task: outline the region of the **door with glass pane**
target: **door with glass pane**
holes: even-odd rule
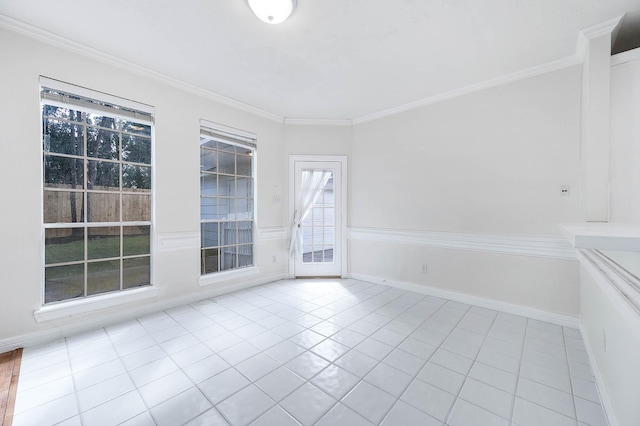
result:
[[[341,187],[342,171],[340,162],[331,162],[295,161],[295,182],[294,197],[295,201],[294,226],[297,230],[297,248],[294,253],[295,259],[295,276],[340,276],[342,271],[341,222]]]

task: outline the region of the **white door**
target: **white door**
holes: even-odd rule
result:
[[[297,225],[299,236],[299,250],[294,260],[294,276],[298,277],[337,276],[342,276],[343,233],[342,226],[342,162],[336,161],[294,161],[294,209],[292,216],[299,215]],[[299,214],[302,210],[307,214]],[[302,205],[306,202],[307,206]]]

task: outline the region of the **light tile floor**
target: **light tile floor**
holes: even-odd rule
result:
[[[24,351],[14,419],[14,426],[77,425],[238,425],[271,426],[304,425],[357,426],[361,425],[538,426],[544,425],[607,426],[579,330],[358,280],[302,280],[277,282],[182,306]]]

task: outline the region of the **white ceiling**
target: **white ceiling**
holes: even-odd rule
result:
[[[0,13],[15,19],[141,66],[258,108],[281,117],[311,119],[356,119],[575,55],[578,30],[627,13],[623,23],[636,31],[640,23],[640,1],[633,0],[298,0],[298,7],[288,21],[279,25],[264,24],[253,15],[245,0],[30,0],[1,0]]]

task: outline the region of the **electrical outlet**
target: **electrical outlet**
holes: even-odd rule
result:
[[[561,185],[560,188],[560,196],[563,197],[570,197],[570,185]]]
[[[428,269],[427,265],[426,263],[421,265],[421,272],[423,273],[427,273]]]
[[[273,264],[277,263],[277,257],[278,256],[274,255],[272,257],[272,262]]]

